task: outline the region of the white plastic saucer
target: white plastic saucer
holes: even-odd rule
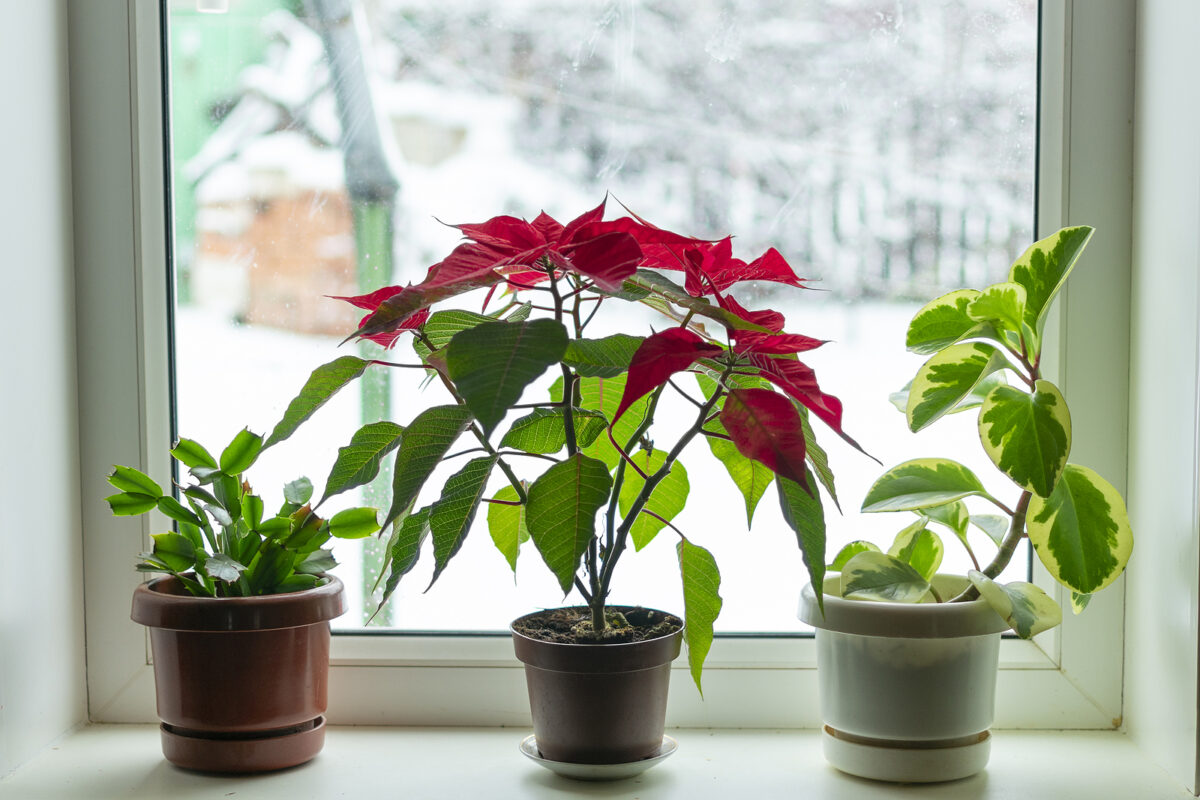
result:
[[[613,764],[583,764],[554,761],[543,758],[537,748],[534,735],[529,735],[520,743],[520,751],[527,757],[541,766],[563,777],[591,781],[613,781],[625,779],[639,775],[664,760],[675,752],[678,746],[676,740],[669,736],[664,736],[661,747],[655,755],[636,761]]]

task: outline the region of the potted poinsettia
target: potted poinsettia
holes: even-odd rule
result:
[[[357,474],[362,449],[353,445],[342,449],[319,502],[310,503],[314,486],[304,477],[283,486],[283,503],[273,514],[244,477],[266,447],[283,440],[292,431],[278,426],[267,440],[245,428],[215,457],[197,441],[181,437],[170,452],[188,479],[175,493],[136,469],[116,465],[108,480],[119,492],[106,498],[114,515],[131,517],[157,510],[174,523],[175,529],[152,535],[152,549],[140,555],[138,571],[165,574],[135,589],[131,618],[149,628],[164,757],[182,767],[213,772],[260,772],[294,766],[314,758],[324,745],[331,620],[346,610],[342,582],[326,572],[337,564],[326,544],[333,538],[364,538],[378,530],[376,509],[351,507],[324,519],[316,513],[325,500],[363,483]]]
[[[1069,592],[1074,612],[1082,612],[1092,594],[1111,584],[1123,571],[1134,543],[1123,499],[1110,483],[1088,467],[1070,463],[1071,418],[1065,397],[1041,370],[1047,314],[1093,233],[1089,227],[1065,228],[1029,247],[1011,267],[1007,280],[980,290],[958,290],[933,300],[916,313],[907,331],[907,349],[930,357],[896,399],[915,433],[948,414],[977,408],[979,440],[993,464],[1011,481],[1007,494],[990,491],[969,468],[946,458],[918,458],[888,469],[868,491],[861,509],[867,512],[903,512],[910,515],[886,552],[865,540],[846,545],[830,565],[836,577],[804,591],[800,615],[816,629],[826,757],[839,769],[866,777],[908,782],[955,779],[981,770],[988,760],[1000,632],[1011,629],[1025,639],[1060,624],[1062,613],[1056,602],[1034,583],[998,580],[1022,540],[1027,540],[1050,576]],[[962,545],[975,568],[963,576],[937,574],[945,547],[939,529]],[[995,556],[982,563],[969,539],[993,539]]]
[[[390,346],[410,335],[416,363],[342,357],[317,369],[286,414],[297,425],[337,391],[369,370],[411,365],[427,368],[445,390],[444,402],[413,413],[378,452],[394,453],[392,498],[383,523],[389,537],[384,600],[415,565],[427,540],[432,540],[433,582],[449,567],[484,504],[491,536],[512,564],[521,541],[529,539],[566,594],[577,592],[581,605],[523,616],[511,626],[517,655],[525,663],[534,717],[537,756],[553,762],[614,764],[645,760],[661,749],[669,666],[687,640],[691,672],[698,686],[721,603],[719,569],[708,550],[671,522],[689,498],[682,456],[690,444],[705,438],[753,507],[772,478],[815,585],[824,575],[824,524],[819,484],[832,491],[832,477],[809,420],[814,417],[843,437],[841,402],[823,391],[798,355],[824,342],[784,331],[784,316],[773,310],[747,310],[729,291],[742,281],[770,281],[801,288],[802,281],[774,248],[749,263],[733,256],[730,238],[707,242],[658,228],[633,215],[604,220],[604,203],[563,226],[544,213],[529,222],[508,215],[458,227],[467,238],[419,282],[346,299],[369,312],[352,335]],[[620,560],[668,528],[676,536],[684,618],[662,611],[608,604]],[[590,324],[613,303],[641,303],[659,312],[658,330],[590,338]],[[659,401],[667,391],[681,393],[693,409],[689,423],[670,445],[652,434]],[[434,307],[476,288],[508,293],[509,302],[492,314]],[[425,485],[459,438],[470,439],[473,456],[438,488]],[[531,403],[525,388],[547,373],[556,377],[549,396]]]

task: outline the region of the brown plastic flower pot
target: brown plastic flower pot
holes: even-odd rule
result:
[[[345,611],[343,584],[332,576],[325,585],[299,592],[242,598],[191,597],[177,579],[168,576],[137,587],[133,595],[132,619],[150,628],[158,708],[164,756],[177,766],[204,771],[241,773],[271,771],[310,761],[323,748],[327,699],[330,621]]]
[[[579,764],[616,764],[636,761],[656,755],[662,746],[671,664],[681,650],[682,630],[646,641],[614,644],[568,644],[544,641],[527,636],[512,629],[516,657],[524,663],[536,742],[542,759]],[[629,614],[634,608],[614,605],[611,609]],[[540,612],[517,619],[514,624],[539,616]]]

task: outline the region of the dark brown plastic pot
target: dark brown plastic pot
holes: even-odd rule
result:
[[[585,764],[612,764],[636,761],[656,755],[662,746],[671,664],[681,650],[682,630],[658,638],[640,642],[613,644],[569,644],[541,641],[513,630],[512,634],[517,658],[524,663],[536,742],[541,756],[547,760]],[[633,607],[611,606],[613,610],[629,613]],[[522,617],[513,624],[538,616],[540,612]]]
[[[214,772],[260,772],[294,766],[312,759],[323,747],[328,678],[330,621],[345,611],[343,585],[332,576],[325,585],[299,592],[242,598],[191,597],[176,579],[168,576],[137,587],[133,595],[132,619],[149,627],[164,756],[177,766]]]

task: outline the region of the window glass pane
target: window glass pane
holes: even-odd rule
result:
[[[265,434],[314,367],[357,348],[339,345],[362,313],[333,298],[418,280],[457,243],[457,231],[442,223],[478,222],[502,212],[532,219],[541,209],[565,222],[609,196],[661,226],[708,238],[735,234],[735,254],[748,259],[775,245],[817,292],[755,286],[750,300],[785,312],[789,329],[831,341],[805,357],[827,390],[845,402],[845,428],[887,467],[911,457],[941,455],[966,462],[1006,501],[1017,495],[983,456],[970,414],[957,415],[914,437],[889,401],[922,362],[902,348],[907,321],[923,302],[944,291],[998,281],[1032,237],[1037,35],[1036,0],[825,0],[821,2],[647,2],[366,0],[350,3],[286,0],[170,1],[169,6],[173,199],[175,216],[177,418],[179,433],[220,449],[243,425]],[[801,631],[794,611],[805,568],[770,490],[748,533],[742,499],[702,442],[684,456],[693,497],[675,523],[692,539],[713,551],[722,570],[725,603],[718,631]],[[459,555],[426,596],[432,561],[428,552],[375,623],[411,630],[498,630],[529,609],[560,604],[562,594],[531,545],[522,550],[516,583],[482,524],[483,511]],[[423,388],[420,370],[393,370],[387,382],[367,383],[339,395],[290,441],[267,452],[249,475],[267,498],[279,499],[282,483],[306,473],[320,489],[337,452],[363,421],[388,416],[404,425],[423,407],[450,400],[436,384]],[[819,429],[837,476],[842,515],[828,502],[829,554],[857,537],[886,544],[907,519],[859,514],[856,508],[881,467]],[[673,536],[663,535],[622,562],[613,600],[681,609]],[[338,624],[359,627],[375,608],[370,597],[380,546],[352,543],[338,552],[355,607]],[[648,331],[654,312],[633,309],[604,322],[610,330]],[[951,539],[945,569],[965,569],[970,563]],[[415,362],[403,338],[387,358]],[[1008,574],[1023,578],[1028,559],[1022,550]],[[478,309],[483,298],[467,294],[453,306]],[[547,386],[538,383],[526,399],[542,399]],[[346,496],[344,505],[387,499]]]

